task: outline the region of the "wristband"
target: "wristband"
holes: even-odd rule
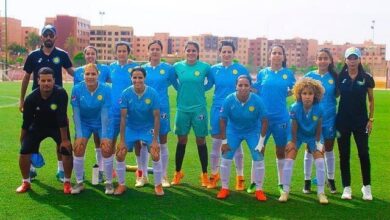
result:
[[[223,139],[222,142],[222,144],[227,144],[227,139]]]

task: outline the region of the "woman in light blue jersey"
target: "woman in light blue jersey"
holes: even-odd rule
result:
[[[208,118],[206,105],[205,90],[206,92],[205,80],[209,77],[210,65],[199,60],[199,44],[193,41],[189,41],[186,43],[185,50],[186,60],[178,62],[174,64],[175,73],[178,82],[177,95],[177,109],[175,119],[175,133],[178,137],[175,160],[176,164],[175,173],[171,184],[178,185],[183,177],[182,166],[189,133],[191,128],[193,128],[196,137],[196,141],[202,172],[200,176],[202,186],[207,188],[208,182],[208,173],[207,175],[208,158],[207,147],[205,139],[208,133]]]
[[[160,40],[155,40],[148,44],[149,62],[142,67],[147,71],[147,76],[144,83],[155,89],[159,93],[160,109],[160,144],[162,168],[163,172],[162,187],[171,187],[167,177],[168,152],[167,137],[170,130],[170,109],[168,91],[169,86],[172,85],[176,86],[177,83],[173,67],[169,64],[161,61],[161,57],[163,49],[163,46]],[[136,152],[138,163],[138,170],[143,171],[137,173],[136,187],[142,187],[148,180],[146,176],[147,175],[148,161],[148,153],[144,152],[140,155],[136,147],[135,154]],[[147,148],[142,148],[140,149],[144,150]]]
[[[87,144],[89,139],[92,134],[100,139],[103,146],[110,146],[110,142],[108,128],[109,125],[108,112],[111,105],[111,88],[104,83],[97,82],[99,72],[96,64],[90,63],[85,66],[83,75],[85,80],[74,86],[72,93],[71,103],[73,108],[73,114],[76,132],[76,137],[74,145],[74,152],[73,165],[77,183],[72,188],[71,194],[79,194],[84,188],[84,157]],[[103,171],[99,172],[99,176],[102,177]]]
[[[317,70],[308,73],[303,77],[308,77],[320,81],[325,90],[324,96],[321,101],[320,105],[324,112],[322,124],[322,136],[324,141],[325,153],[324,155],[327,173],[328,185],[332,194],[336,193],[336,188],[334,179],[335,167],[335,157],[333,149],[336,131],[335,127],[336,109],[337,102],[336,99],[338,95],[336,83],[337,81],[337,74],[334,68],[333,58],[329,50],[325,49],[321,49],[317,54],[316,60]],[[313,160],[313,156],[309,149],[306,149],[304,159],[304,174],[305,182],[303,190],[304,193],[311,193],[311,175]]]
[[[328,204],[328,200],[324,192],[325,178],[325,166],[323,152],[323,145],[321,141],[322,120],[323,112],[319,103],[324,93],[324,89],[319,81],[308,78],[303,78],[297,82],[293,89],[296,100],[296,102],[291,105],[290,115],[291,119],[291,132],[288,139],[289,141],[286,150],[286,156],[284,165],[282,178],[283,182],[283,188],[279,200],[281,202],[287,202],[290,190],[291,180],[294,162],[298,151],[302,143],[306,143],[309,149],[313,154],[315,160],[317,183],[317,192],[320,205],[321,204]]]
[[[210,131],[212,136],[212,149],[210,156],[211,174],[207,188],[216,188],[220,178],[218,166],[221,154],[221,142],[222,140],[220,135],[219,120],[223,102],[225,98],[236,90],[236,81],[239,76],[244,75],[249,77],[249,73],[245,67],[239,63],[233,62],[236,47],[233,42],[224,40],[226,41],[221,41],[221,44],[219,48],[219,52],[221,57],[221,63],[216,64],[211,67],[210,76],[208,79],[208,83],[210,86],[215,85],[213,100],[210,112],[210,123],[211,127]],[[236,190],[240,191],[244,190],[243,153],[241,145],[237,150],[234,157],[236,168]]]
[[[290,124],[286,101],[287,97],[291,95],[291,90],[295,83],[295,77],[293,72],[286,67],[286,56],[284,48],[280,45],[275,45],[271,47],[270,58],[270,67],[265,68],[260,71],[257,76],[257,80],[254,87],[265,105],[269,114],[268,118],[269,122],[265,143],[266,143],[271,135],[273,136],[276,146],[276,152],[277,160],[276,160],[278,172],[278,180],[279,190],[282,186],[282,180],[281,178],[284,165],[285,151]],[[246,190],[250,193],[254,192],[254,186],[253,184]]]

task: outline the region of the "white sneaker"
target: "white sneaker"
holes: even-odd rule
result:
[[[135,185],[135,187],[142,187],[146,184],[148,183],[148,178],[146,177],[137,177]]]
[[[84,190],[84,184],[82,183],[78,183],[76,184],[72,187],[71,194],[78,194],[82,191]]]
[[[319,203],[322,204],[328,204],[329,202],[325,194],[326,193],[322,193],[318,194]]]
[[[352,198],[352,191],[350,186],[346,187],[344,187],[343,193],[341,197],[341,199],[347,200],[351,200]]]
[[[282,191],[280,196],[278,200],[280,201],[278,202],[284,202],[282,203],[287,202],[289,193],[284,191]]]
[[[114,188],[112,183],[106,183],[105,186],[105,194],[110,195],[112,195],[114,192]]]
[[[162,187],[167,188],[169,188],[171,185],[167,179],[167,177],[163,177],[162,182]]]
[[[367,186],[363,186],[361,189],[361,190],[363,194],[362,199],[365,200],[369,200],[369,201],[373,200],[372,194],[371,191],[371,186],[369,185],[365,185]]]

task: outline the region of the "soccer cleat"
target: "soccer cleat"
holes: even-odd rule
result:
[[[337,193],[336,187],[335,184],[335,180],[333,179],[328,179],[327,184],[330,190],[330,193],[333,194]]]
[[[158,184],[160,185],[155,186],[155,192],[156,196],[163,196],[164,194],[163,188],[162,184]]]
[[[252,184],[247,188],[246,192],[247,190],[247,193],[251,194],[255,193],[256,189],[256,183],[252,182],[254,183],[250,183]]]
[[[281,194],[278,200],[278,201],[283,203],[288,201],[288,199],[289,193],[282,190]]]
[[[200,176],[201,186],[203,187],[207,187],[209,183],[209,181],[208,174],[206,173],[202,173]]]
[[[37,175],[37,173],[35,169],[34,170],[30,170],[29,174],[30,180],[31,181],[35,180],[35,179]]]
[[[218,192],[217,197],[219,199],[226,199],[229,195],[230,193],[228,189],[223,188]]]
[[[56,176],[57,180],[61,182],[64,182],[64,171],[57,171]]]
[[[82,191],[83,191],[85,187],[83,183],[78,183],[74,185],[71,190],[71,194],[78,194]]]
[[[361,189],[361,190],[363,194],[362,198],[363,200],[367,200],[369,201],[373,200],[372,194],[371,191],[371,186],[369,185],[365,185],[367,186],[363,186]]]
[[[208,185],[207,186],[208,189],[213,189],[217,187],[217,184],[220,179],[220,177],[219,173],[215,174],[211,174]]]
[[[114,195],[122,195],[127,189],[126,185],[122,184],[119,184],[115,190],[114,193]]]
[[[171,185],[179,185],[184,176],[184,173],[181,171],[176,171],[174,174],[173,181],[172,179]]]
[[[245,181],[243,176],[236,176],[236,184],[235,189],[238,191],[243,191],[245,189],[245,185],[244,183]]]
[[[346,187],[344,187],[343,193],[341,197],[341,199],[347,200],[351,200],[352,198],[352,191],[350,186]]]
[[[256,190],[255,195],[257,200],[262,201],[266,201],[267,199],[267,198],[263,190]]]
[[[143,187],[145,185],[145,181],[144,177],[137,177],[136,180],[135,187]]]
[[[329,202],[325,194],[326,193],[322,193],[318,194],[319,203],[322,204],[328,204]]]
[[[168,180],[167,177],[163,177],[162,182],[162,186],[165,188],[169,188],[171,185]]]
[[[311,180],[305,180],[305,182],[303,190],[302,190],[304,194],[310,194],[311,192]]]
[[[21,186],[19,186],[16,190],[17,193],[24,193],[31,189],[31,183],[27,182],[23,182]]]
[[[64,194],[71,194],[72,188],[70,182],[66,181],[67,182],[64,182],[63,186],[63,190]]]
[[[114,194],[114,188],[112,183],[106,183],[105,186],[105,194],[110,195]]]
[[[103,183],[104,179],[103,181],[104,177],[104,172],[103,171],[99,171],[98,177],[98,181],[99,183]]]

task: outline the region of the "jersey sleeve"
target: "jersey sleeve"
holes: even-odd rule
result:
[[[112,105],[111,92],[111,87],[104,83],[104,101],[105,99],[103,106],[104,107],[108,108]]]
[[[159,98],[157,94],[158,93],[153,90],[152,91],[153,95],[152,107],[154,111],[155,110],[160,109],[160,105]]]
[[[30,74],[32,73],[34,69],[33,64],[33,58],[32,53],[30,53],[25,62],[23,69],[26,73]]]
[[[63,68],[67,69],[71,67],[72,67],[72,63],[69,57],[68,53],[64,52],[63,62],[62,64]]]
[[[259,110],[260,117],[261,119],[268,118],[268,112],[265,105],[264,104],[260,98],[260,96],[259,98],[256,94],[252,94],[256,96],[256,100]]]
[[[108,66],[103,64],[99,65],[100,68],[99,69],[99,82],[105,83],[109,81],[110,70]]]
[[[127,89],[123,91],[121,96],[120,103],[120,108],[123,109],[127,109],[128,97],[128,89]]]
[[[220,111],[220,118],[225,119],[223,120],[227,120],[229,113],[230,109],[229,107],[230,103],[230,99],[231,95],[230,95],[226,97],[223,103],[223,105]]]
[[[290,119],[294,120],[298,119],[296,117],[297,109],[297,105],[298,107],[297,103],[295,103],[291,105],[290,108]]]
[[[375,82],[372,76],[373,75],[371,75],[367,73],[366,76],[367,87],[370,88],[375,88]]]
[[[73,87],[71,97],[71,103],[72,107],[79,107],[79,89],[80,87],[76,85],[76,86]]]
[[[169,66],[169,72],[168,70],[169,77],[169,81],[170,85],[172,85],[175,89],[176,91],[178,88],[178,84],[177,75],[175,74],[175,70],[173,66]]]
[[[78,67],[74,72],[74,85],[76,85],[84,80],[83,78],[84,72],[84,67]]]

